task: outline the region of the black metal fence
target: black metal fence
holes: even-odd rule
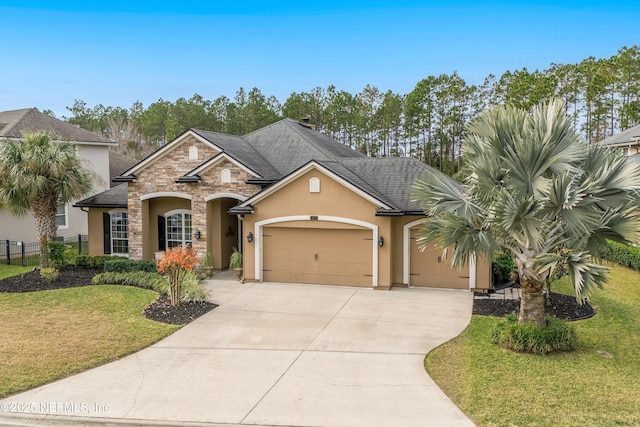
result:
[[[0,264],[28,266],[37,266],[41,263],[39,257],[40,251],[40,246],[39,242],[25,243],[25,242],[6,240],[0,240]],[[74,237],[56,237],[57,240],[65,242],[68,248],[78,253],[88,254],[88,235],[78,235]]]

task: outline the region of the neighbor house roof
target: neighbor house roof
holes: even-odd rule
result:
[[[128,187],[126,183],[120,184],[110,189],[75,203],[73,207],[90,207],[113,208],[127,208],[127,195]]]
[[[612,146],[624,146],[629,145],[640,144],[640,124],[610,137],[600,141],[600,144]]]
[[[112,188],[119,184],[113,182],[112,180],[133,166],[137,161],[133,158],[125,155],[114,151],[109,151],[109,170],[111,185]]]
[[[217,162],[217,158],[224,156],[237,162],[257,174],[250,182],[259,178],[256,182],[265,185],[277,184],[287,181],[306,165],[313,164],[319,165],[349,185],[355,190],[377,202],[380,207],[378,215],[420,214],[424,212],[419,205],[411,202],[410,192],[412,184],[419,178],[425,175],[439,172],[414,158],[370,158],[312,129],[307,125],[291,119],[284,119],[242,137],[192,129],[173,141],[178,141],[190,132],[208,144],[217,147],[222,152],[209,159],[177,181],[182,182],[198,182],[198,172],[205,170]],[[127,176],[121,176],[119,180],[135,180],[135,172],[151,164],[154,159],[162,155],[162,151],[170,148],[166,146],[126,171]],[[113,199],[94,196],[77,204],[84,206],[106,207],[102,203],[116,204]],[[270,192],[268,187],[243,204],[247,209],[252,200],[260,200],[262,195]],[[108,197],[115,197],[119,194],[122,198],[118,203],[126,206],[126,190],[119,193],[112,193]]]
[[[58,138],[65,141],[87,143],[110,144],[116,144],[103,136],[86,130],[64,121],[57,119],[34,108],[23,109],[0,112],[0,139],[7,138],[15,139],[22,138],[25,132],[50,131],[55,133]]]

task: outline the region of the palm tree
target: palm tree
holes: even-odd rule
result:
[[[423,247],[434,241],[445,247],[454,246],[452,264],[460,269],[475,253],[491,259],[497,251],[508,251],[516,261],[522,293],[519,322],[531,321],[545,328],[543,290],[546,279],[559,261],[565,261],[578,301],[583,303],[595,287],[601,287],[607,281],[606,268],[596,263],[600,250],[608,239],[626,243],[638,242],[639,233],[638,194],[640,187],[640,170],[621,153],[598,145],[589,146],[580,141],[559,100],[533,107],[530,113],[511,107],[504,107],[486,112],[468,126],[468,135],[462,149],[465,159],[465,181],[460,184],[437,172],[414,183],[413,194],[432,218],[425,226],[417,242]]]
[[[92,186],[91,173],[81,166],[73,144],[54,140],[52,134],[45,132],[27,133],[22,140],[7,140],[0,148],[0,203],[11,211],[14,215],[23,216],[29,211],[33,211],[40,248],[41,267],[48,267],[47,242],[55,239],[57,228],[55,220],[58,205],[67,203],[88,193]]]

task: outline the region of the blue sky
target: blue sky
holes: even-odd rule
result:
[[[470,84],[480,84],[490,72],[499,76],[508,69],[547,69],[551,63],[575,63],[587,57],[609,58],[622,47],[640,44],[640,4],[634,1],[479,1],[335,1],[227,2],[189,0],[152,2],[121,0],[107,2],[0,0],[2,43],[0,73],[0,111],[30,107],[53,110],[58,116],[69,115],[65,107],[82,98],[90,107],[98,103],[129,108],[137,99],[147,106],[161,98],[171,101],[197,93],[210,100],[225,95],[232,99],[237,89],[257,87],[267,96],[274,95],[283,103],[292,92],[310,91],[313,87],[332,85],[355,94],[369,84],[398,93],[408,93],[421,78],[455,71]]]

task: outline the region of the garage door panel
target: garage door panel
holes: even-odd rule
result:
[[[454,269],[447,257],[452,255],[450,247],[446,253],[441,249],[433,245],[429,245],[424,251],[420,251],[416,239],[419,234],[419,227],[411,229],[410,238],[410,286],[417,286],[444,288],[465,289],[469,289],[469,270],[467,265],[460,270]]]
[[[314,229],[266,227],[263,234],[263,277],[265,281],[310,283],[355,286],[371,286],[372,274],[372,231],[365,229]]]

